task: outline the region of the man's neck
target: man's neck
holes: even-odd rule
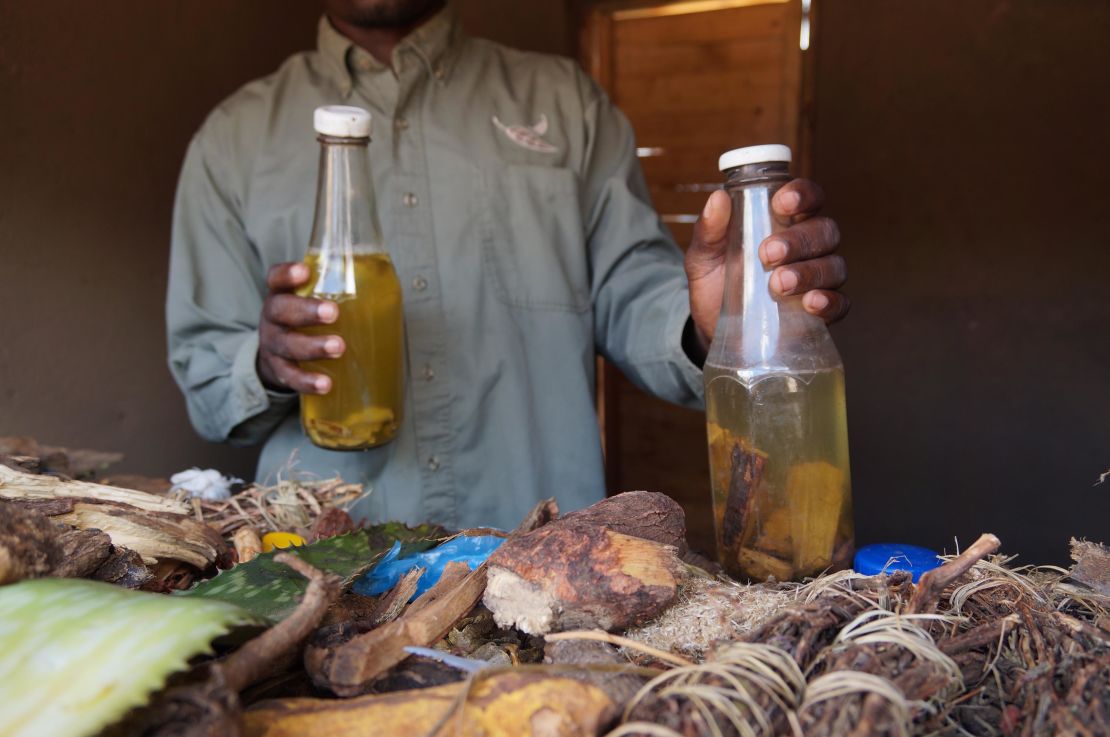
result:
[[[329,15],[329,20],[338,31],[371,54],[378,61],[386,65],[391,65],[393,50],[404,38],[427,21],[441,9],[441,5],[431,9],[428,13],[405,26],[391,27],[365,27],[349,23]]]

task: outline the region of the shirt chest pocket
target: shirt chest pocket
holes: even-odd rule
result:
[[[526,309],[583,312],[590,308],[589,266],[576,177],[571,170],[541,166],[512,165],[484,173],[482,180],[484,201],[483,264],[487,279],[499,299],[509,305]]]

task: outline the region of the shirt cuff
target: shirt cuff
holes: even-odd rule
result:
[[[697,365],[686,351],[683,340],[688,324],[692,326],[692,318],[689,308],[689,297],[684,291],[680,304],[673,310],[671,320],[667,331],[668,345],[672,347],[672,357],[671,362],[680,375],[682,381],[693,395],[697,403],[704,404],[704,377],[702,366]]]

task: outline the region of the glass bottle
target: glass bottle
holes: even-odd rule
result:
[[[854,544],[843,370],[841,360],[824,322],[804,311],[800,296],[774,298],[769,287],[771,272],[759,260],[758,247],[766,237],[785,228],[771,213],[771,198],[789,179],[790,148],[778,144],[735,149],[719,159],[732,205],[728,236],[724,300],[705,366],[708,441],[717,545],[722,564],[731,576],[751,580],[792,580],[850,566]]]
[[[301,395],[301,421],[306,434],[317,446],[337,450],[358,450],[381,445],[395,438],[402,415],[403,389],[403,327],[401,286],[389,255],[383,246],[371,177],[368,150],[371,114],[358,107],[326,106],[315,110],[314,125],[321,148],[316,204],[306,263],[310,269],[310,280],[297,294],[337,302],[340,313],[336,322],[301,329],[311,335],[341,335],[347,347],[340,358],[301,362],[302,369],[327,375],[333,380],[331,390],[325,395]]]

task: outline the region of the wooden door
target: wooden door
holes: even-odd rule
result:
[[[585,65],[629,118],[636,132],[638,151],[656,208],[682,248],[687,248],[696,220],[710,192],[721,184],[717,161],[720,153],[736,147],[766,143],[788,143],[795,151],[794,172],[808,173],[809,127],[804,102],[810,96],[803,83],[809,32],[809,1],[797,0],[693,0],[684,2],[640,4],[614,3],[591,6],[585,14],[582,49]],[[706,552],[714,550],[704,413],[682,409],[642,393],[611,366],[602,362],[599,383],[599,409],[610,493],[634,489],[662,490],[686,508],[691,546]]]

